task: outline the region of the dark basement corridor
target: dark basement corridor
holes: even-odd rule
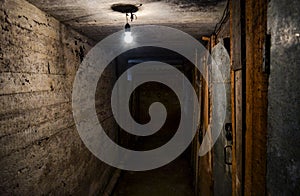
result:
[[[300,0],[0,0],[0,196],[246,196],[300,196]]]
[[[152,170],[135,172],[133,171],[122,171],[121,176],[118,181],[114,190],[113,196],[164,196],[168,195],[177,196],[190,196],[194,195],[191,164],[191,152],[189,147],[185,152],[172,162],[160,168]],[[136,120],[141,123],[145,123],[149,120],[149,116],[147,114],[147,109],[152,102],[157,101],[163,103],[167,110],[168,114],[165,124],[162,127],[157,133],[147,137],[138,137],[134,143],[133,149],[138,150],[147,150],[154,149],[162,145],[172,138],[178,128],[178,124],[180,121],[180,106],[175,94],[167,87],[158,83],[150,82],[142,85],[135,90],[138,100],[131,108],[136,108]]]

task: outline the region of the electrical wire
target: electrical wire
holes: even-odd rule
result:
[[[228,18],[230,12],[229,8],[230,2],[229,4],[230,0],[227,0],[227,4],[223,12],[222,18],[221,19],[216,25],[214,30],[214,34],[216,35],[220,32],[221,28],[223,25],[224,24],[225,24]]]

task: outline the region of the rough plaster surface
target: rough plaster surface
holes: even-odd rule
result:
[[[216,23],[221,19],[223,11],[226,5],[226,0],[142,0],[138,1],[134,0],[119,1],[121,0],[55,0],[27,0],[30,2],[62,22],[69,25],[83,34],[95,40],[99,40],[110,34],[123,29],[126,22],[124,14],[111,10],[111,5],[118,3],[139,4],[144,4],[136,14],[138,19],[133,22],[132,25],[148,25],[152,24],[159,25],[165,25],[182,30],[198,38],[202,35],[210,35],[213,31]]]
[[[268,98],[269,102],[268,111],[268,135],[267,170],[267,190],[270,195],[299,195],[300,193],[300,120],[300,94],[299,90],[300,82],[299,78],[300,72],[300,37],[295,34],[300,33],[300,1],[287,0],[289,1],[272,0],[269,4],[268,13],[268,21],[269,31],[271,35],[271,68],[269,82]]]
[[[85,148],[78,134],[73,120],[71,104],[72,83],[77,69],[84,56],[92,46],[93,42],[38,9],[24,0],[1,0],[0,15],[1,26],[0,47],[0,171],[0,195],[70,195],[91,194],[103,191],[112,173],[113,169],[104,164],[97,159]],[[106,119],[104,123],[108,129],[115,130],[115,126],[104,103],[99,103],[103,109],[99,109],[99,120]],[[99,88],[106,89],[113,82],[112,73],[108,70]],[[100,89],[96,95],[105,100],[108,96]]]

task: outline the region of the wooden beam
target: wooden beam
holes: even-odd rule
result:
[[[232,195],[240,196],[243,192],[243,150],[244,131],[243,127],[244,113],[245,109],[244,104],[245,100],[244,95],[244,63],[245,52],[243,52],[245,44],[244,33],[245,30],[244,25],[244,8],[242,0],[232,0],[230,3],[230,28],[231,68],[231,80],[232,120],[233,140],[233,144],[232,171],[232,188],[233,192]]]
[[[268,74],[264,73],[263,68],[263,52],[265,36],[267,31],[267,1],[263,0],[250,0],[246,2],[246,60],[246,124],[245,167],[245,195],[266,195],[266,147],[267,125],[267,100],[268,78]]]

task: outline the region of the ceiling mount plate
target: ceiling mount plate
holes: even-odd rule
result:
[[[138,5],[128,4],[123,4],[119,3],[121,4],[113,4],[111,7],[112,10],[123,13],[134,13],[138,11],[140,6],[143,4]]]

